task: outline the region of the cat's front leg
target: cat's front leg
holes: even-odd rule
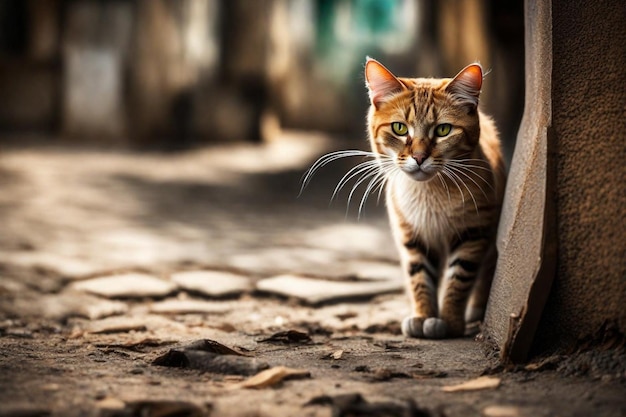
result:
[[[432,319],[437,317],[437,287],[439,272],[439,262],[438,255],[427,247],[419,238],[413,238],[402,244],[402,265],[407,277],[407,290],[412,306],[412,314],[404,319],[401,326],[402,332],[406,337],[431,338],[434,330],[430,328]]]
[[[447,261],[447,266],[444,278],[444,295],[439,316],[445,328],[445,337],[456,337],[463,336],[465,329],[465,313],[469,298],[476,281],[489,246],[489,239],[486,232],[481,229],[471,229],[462,234],[463,236],[452,243]]]

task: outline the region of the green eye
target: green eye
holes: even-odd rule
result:
[[[438,137],[443,137],[449,134],[452,128],[451,124],[445,123],[444,124],[440,124],[436,126],[435,131],[435,135]]]
[[[393,131],[396,135],[403,136],[407,134],[408,133],[408,129],[406,125],[402,123],[398,122],[393,122],[391,125]]]

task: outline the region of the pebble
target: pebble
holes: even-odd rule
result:
[[[361,279],[400,281],[403,276],[400,267],[399,262],[395,263],[390,263],[366,260],[356,260],[346,263],[345,267],[348,272]]]
[[[189,291],[200,293],[207,296],[216,297],[239,294],[251,289],[250,278],[230,272],[218,271],[197,270],[199,271],[186,271],[174,273],[171,277],[172,281],[179,285],[182,288]]]
[[[334,300],[366,297],[386,293],[400,291],[404,288],[400,281],[391,281],[387,280],[381,281],[351,282],[331,281],[295,275],[281,275],[274,277],[262,280],[257,283],[257,289],[263,291],[300,299],[308,303],[315,304]]]
[[[28,338],[30,339],[34,337],[32,331],[26,328],[11,328],[4,331],[7,336],[10,336],[18,338]]]
[[[271,247],[259,249],[249,253],[238,253],[231,256],[225,260],[227,264],[237,268],[252,271],[257,274],[269,276],[288,271],[299,273],[303,273],[307,271],[325,269],[325,265],[332,265],[337,260],[337,253],[326,249],[308,248],[294,247],[283,247],[277,248]]]
[[[232,309],[228,304],[201,300],[195,300],[187,299],[183,300],[175,299],[169,299],[153,303],[150,308],[151,313],[170,314],[222,314]]]
[[[125,302],[104,299],[91,295],[74,291],[69,291],[59,294],[49,295],[42,298],[40,305],[43,315],[48,318],[55,319],[62,319],[70,317],[82,317],[93,320],[111,316],[123,314],[128,311],[128,306]]]
[[[123,333],[134,331],[142,331],[146,330],[145,320],[141,318],[121,317],[113,317],[93,322],[87,330],[89,333],[96,334]]]
[[[30,251],[22,252],[0,252],[0,261],[19,265],[24,267],[33,268],[40,267],[52,270],[67,278],[75,279],[96,273],[101,266],[92,264],[86,261],[49,252]]]
[[[109,298],[131,298],[154,297],[163,297],[173,292],[178,287],[174,283],[160,279],[154,276],[143,273],[127,273],[123,274],[106,276],[90,279],[72,284],[73,289],[98,295]]]

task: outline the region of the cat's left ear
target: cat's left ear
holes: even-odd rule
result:
[[[368,89],[371,102],[374,107],[378,109],[380,105],[394,95],[400,92],[405,88],[401,81],[390,72],[390,71],[377,61],[367,56],[365,71],[366,84]]]
[[[481,91],[483,76],[482,67],[477,63],[469,65],[459,72],[447,86],[446,90],[462,103],[469,105],[474,109],[478,106],[479,96]]]

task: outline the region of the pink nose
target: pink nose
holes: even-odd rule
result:
[[[421,165],[427,159],[429,155],[427,153],[423,152],[417,152],[412,155],[413,159],[414,158],[418,165]]]

